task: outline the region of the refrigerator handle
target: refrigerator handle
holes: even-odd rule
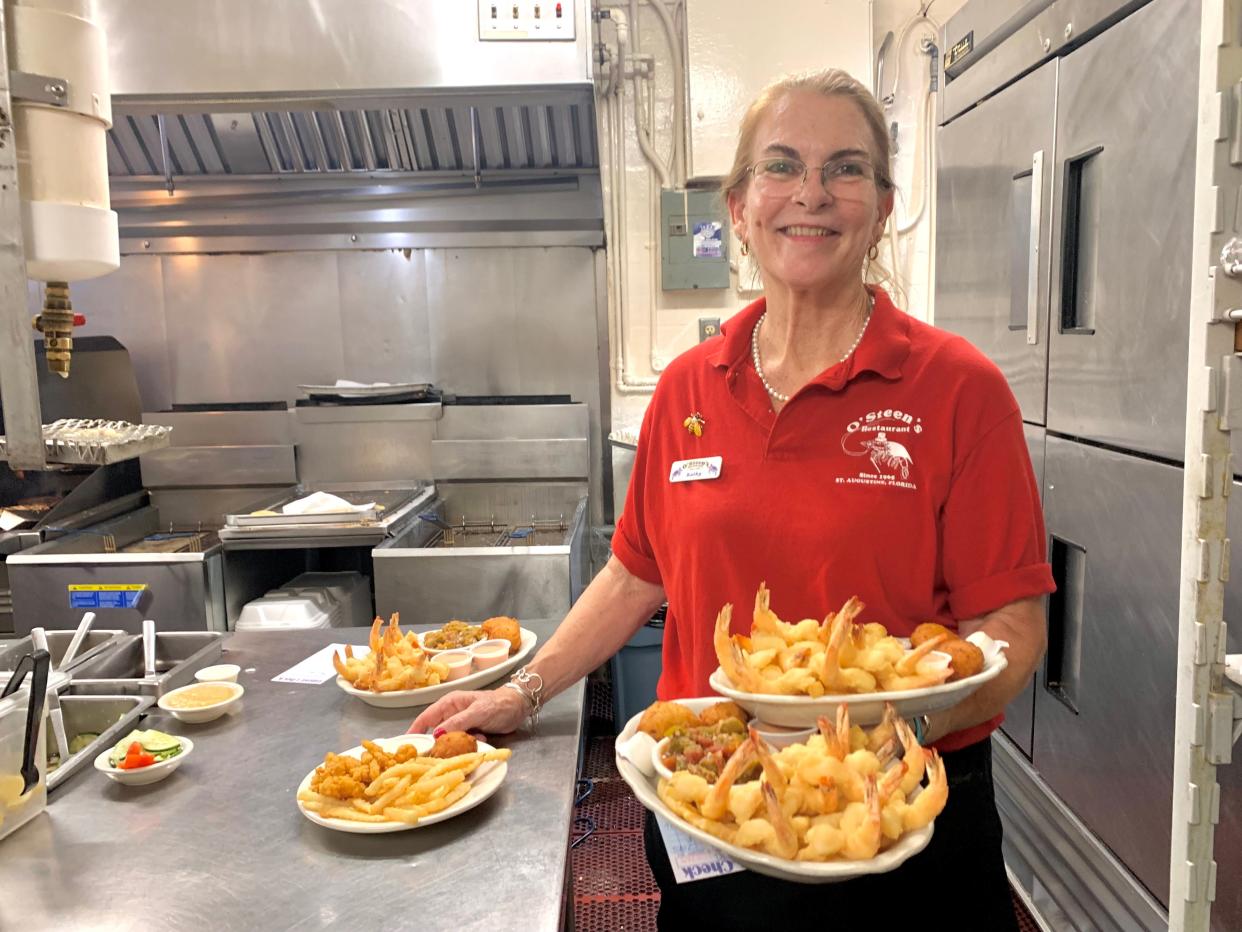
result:
[[[1039,259],[1040,236],[1043,225],[1043,166],[1044,154],[1043,150],[1037,150],[1032,157],[1030,227],[1029,233],[1027,267],[1026,340],[1027,345],[1034,345],[1038,343]]]
[[[1060,312],[1059,333],[1092,336],[1095,332],[1093,320],[1095,261],[1098,250],[1099,174],[1103,169],[1096,158],[1104,149],[1098,146],[1079,155],[1065,159],[1062,226],[1060,248]]]
[[[1087,552],[1085,548],[1054,535],[1050,535],[1049,557],[1057,590],[1048,598],[1048,641],[1043,688],[1075,714],[1079,713],[1078,703],[1081,668],[1081,643]]]

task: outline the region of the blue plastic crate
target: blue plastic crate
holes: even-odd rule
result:
[[[663,619],[645,624],[610,661],[614,724],[619,733],[628,720],[655,701],[657,684],[662,670]]]

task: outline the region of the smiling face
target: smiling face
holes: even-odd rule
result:
[[[834,159],[860,157],[873,164],[878,161],[869,126],[857,104],[844,96],[827,96],[812,90],[792,90],[777,99],[759,121],[748,157],[751,163],[778,156],[799,160],[809,166],[805,182],[776,192],[753,176],[741,187],[730,191],[728,203],[735,234],[752,249],[766,284],[804,293],[832,293],[861,281],[863,261],[869,248],[879,241],[893,204],[892,191],[881,191],[872,179],[847,185],[821,183],[819,167]]]

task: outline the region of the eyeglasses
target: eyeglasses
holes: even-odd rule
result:
[[[777,196],[794,194],[805,184],[809,168],[803,161],[791,157],[779,156],[759,160],[752,164],[750,170],[761,193]],[[830,160],[819,167],[820,180],[823,187],[832,195],[847,197],[858,192],[864,184],[875,181],[875,169],[871,162],[855,155]]]

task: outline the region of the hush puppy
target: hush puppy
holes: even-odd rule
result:
[[[699,724],[699,717],[688,708],[675,702],[657,701],[645,710],[637,728],[659,741],[664,738],[671,729],[680,726],[690,727]]]
[[[521,648],[521,632],[518,620],[507,616],[496,616],[483,621],[481,626],[487,639],[496,638],[508,640],[510,644],[510,655],[515,654]]]
[[[709,726],[730,718],[736,719],[743,724],[747,723],[749,719],[748,713],[733,701],[722,701],[705,709],[699,715],[700,722],[705,726]]]

